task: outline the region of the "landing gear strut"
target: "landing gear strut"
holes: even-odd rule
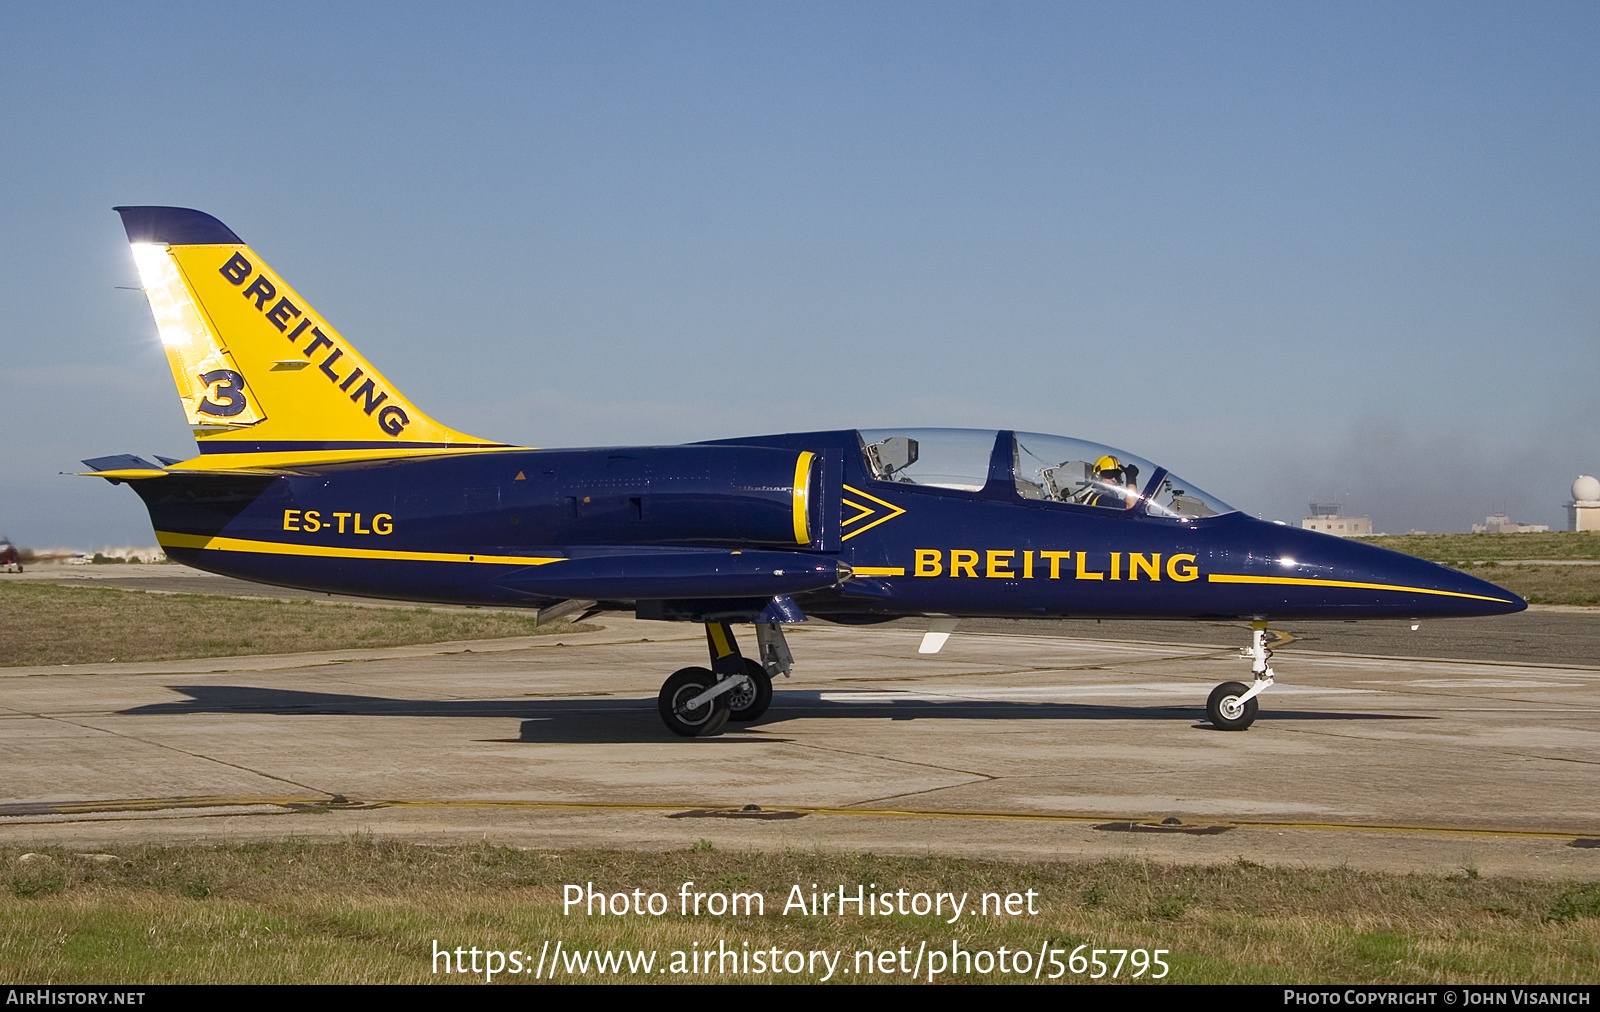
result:
[[[756,630],[760,661],[742,656],[728,622],[709,622],[705,624],[711,668],[685,668],[671,675],[658,694],[658,709],[666,726],[675,733],[687,737],[713,736],[720,733],[728,721],[743,722],[754,721],[764,714],[771,702],[773,677],[779,674],[788,675],[793,661],[780,625],[776,623],[757,623]]]
[[[1274,684],[1274,673],[1269,664],[1272,652],[1266,645],[1267,622],[1263,620],[1252,621],[1252,645],[1241,654],[1251,659],[1255,685],[1249,687],[1239,682],[1225,682],[1214,688],[1208,699],[1206,707],[1208,718],[1214,727],[1220,730],[1241,731],[1251,727],[1259,712],[1256,697]]]

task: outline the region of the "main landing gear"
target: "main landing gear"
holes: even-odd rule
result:
[[[728,722],[752,722],[764,714],[771,702],[773,676],[790,674],[793,659],[779,623],[756,623],[756,634],[760,661],[742,656],[728,622],[710,622],[705,624],[711,668],[691,667],[680,670],[666,680],[658,696],[658,709],[667,728],[684,737],[717,736]]]
[[[1240,682],[1225,682],[1215,687],[1208,698],[1206,710],[1208,718],[1214,727],[1220,730],[1241,731],[1250,727],[1256,719],[1258,712],[1257,697],[1274,683],[1274,673],[1268,662],[1273,653],[1266,645],[1267,622],[1262,620],[1252,621],[1252,645],[1240,654],[1252,660],[1253,686],[1247,686]]]

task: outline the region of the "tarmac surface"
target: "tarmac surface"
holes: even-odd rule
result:
[[[605,614],[598,632],[458,644],[168,662],[0,669],[0,843],[37,845],[390,834],[426,842],[485,839],[522,846],[680,849],[708,839],[720,850],[794,848],[1039,859],[1126,857],[1209,863],[1245,858],[1262,863],[1600,878],[1600,648],[1600,613],[1543,611],[1468,623],[1288,624],[1258,722],[1246,733],[1217,732],[1204,720],[1204,698],[1218,681],[1248,680],[1244,628],[1221,623],[966,623],[937,656],[918,656],[919,624],[845,628],[816,622],[790,628],[796,677],[779,683],[766,717],[712,739],[677,739],[660,724],[654,693],[673,669],[706,663],[701,629]],[[25,578],[161,590],[305,596],[164,566],[32,571]]]
[[[1426,621],[1414,632],[1406,621],[1292,621],[1277,629],[1276,650],[1312,650],[1407,657],[1449,658],[1580,665],[1600,665],[1600,608],[1537,607],[1516,615]],[[394,606],[394,602],[308,593],[218,576],[175,565],[45,566],[25,573],[23,578],[70,585],[92,580],[94,585],[176,593],[205,593],[324,600],[336,603]],[[1241,623],[1102,620],[1029,620],[978,619],[962,622],[961,631],[1200,644],[1230,647],[1248,642],[1247,626]],[[923,631],[926,623],[908,618],[885,626]]]

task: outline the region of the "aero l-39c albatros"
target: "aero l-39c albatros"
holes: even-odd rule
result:
[[[917,615],[929,621],[921,652],[936,652],[964,616],[1249,620],[1252,682],[1224,682],[1210,694],[1206,712],[1215,728],[1243,731],[1256,719],[1259,694],[1274,684],[1266,633],[1269,620],[1480,616],[1521,611],[1526,602],[1492,584],[1412,556],[1249,517],[1160,466],[1108,446],[1071,438],[1007,430],[885,429],[785,433],[671,446],[539,450],[487,441],[445,427],[414,406],[229,228],[210,215],[182,207],[118,207],[199,454],[187,460],[122,455],[85,460],[94,475],[129,484],[146,503],[159,543],[173,559],[214,573],[305,590],[415,601],[533,608],[542,620],[627,609],[641,618],[704,624],[710,663],[671,674],[659,692],[659,711],[668,728],[683,736],[717,735],[728,721],[756,721],[770,705],[773,677],[789,674],[792,660],[782,627],[811,617],[858,625]],[[755,657],[741,652],[732,626],[754,623]]]

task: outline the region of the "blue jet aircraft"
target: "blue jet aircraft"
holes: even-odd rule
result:
[[[1206,713],[1216,729],[1243,730],[1255,721],[1260,693],[1274,684],[1266,631],[1273,620],[1472,617],[1521,611],[1523,600],[1484,581],[1402,553],[1251,518],[1157,464],[1099,443],[1012,430],[880,429],[778,434],[674,446],[537,450],[488,441],[446,428],[413,405],[222,222],[194,209],[118,207],[199,452],[187,461],[126,455],[86,460],[92,474],[131,485],[147,506],[159,542],[173,559],[217,574],[312,591],[427,602],[532,608],[542,620],[628,609],[641,618],[704,624],[710,665],[677,671],[660,688],[659,711],[668,728],[683,736],[717,735],[727,721],[756,721],[770,705],[773,677],[791,672],[783,625],[813,618],[858,625],[917,615],[930,621],[921,651],[936,652],[961,617],[1244,620],[1252,623],[1251,684],[1226,681],[1209,694]],[[735,623],[754,623],[756,656],[745,657],[734,638]]]

